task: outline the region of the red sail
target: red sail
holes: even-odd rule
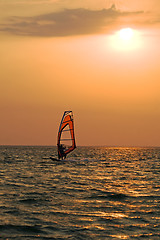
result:
[[[74,129],[73,119],[73,115],[72,111],[65,111],[62,118],[59,129],[58,134],[58,139],[57,143],[58,149],[58,157],[61,158],[62,158],[72,151],[76,148],[75,140]],[[62,152],[62,149],[61,150],[63,144],[64,148]]]

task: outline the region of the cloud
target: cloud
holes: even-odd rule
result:
[[[64,9],[63,11],[55,12],[47,14],[31,17],[13,17],[9,19],[8,23],[0,25],[0,31],[8,32],[16,35],[31,36],[54,37],[63,36],[67,36],[80,35],[101,33],[105,32],[109,32],[111,26],[115,24],[121,17],[126,18],[130,16],[134,16],[144,13],[142,12],[122,12],[116,9],[115,5],[112,5],[112,7],[107,9],[97,10],[91,10],[82,8],[74,9]]]
[[[12,1],[12,0],[11,1],[9,0],[7,3],[9,5],[25,5],[26,7],[26,3],[28,5],[33,5],[37,4],[36,5],[45,3],[49,4],[50,3],[54,3],[60,1],[58,0],[16,0]],[[0,3],[0,5],[4,5],[4,2],[6,3],[6,0],[3,2],[2,0]]]

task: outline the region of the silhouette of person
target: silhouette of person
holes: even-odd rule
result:
[[[62,158],[62,160],[66,158],[65,149],[67,148],[63,144],[60,144],[60,146],[59,146],[60,155],[58,156],[59,159]],[[60,156],[61,155],[61,156]]]

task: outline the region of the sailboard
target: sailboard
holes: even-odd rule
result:
[[[65,111],[62,117],[62,120],[61,120],[58,132],[57,143],[57,145],[58,159],[51,157],[50,158],[54,161],[60,161],[61,158],[62,160],[66,158],[66,156],[76,148],[75,136],[74,129],[73,112],[71,111]]]

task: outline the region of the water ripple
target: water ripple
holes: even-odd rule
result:
[[[0,239],[26,239],[86,239],[90,240],[105,239],[150,239],[156,240],[160,239],[160,207],[160,173],[160,148],[129,148],[81,147],[71,154],[68,161],[59,163],[50,161],[49,156],[53,154],[56,156],[56,148],[46,147],[14,147],[0,146],[0,175],[1,179],[0,186]]]

